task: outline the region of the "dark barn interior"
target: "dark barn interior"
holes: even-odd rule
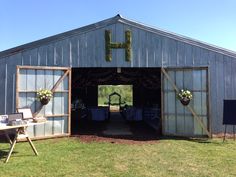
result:
[[[85,129],[87,129],[86,132],[93,133],[88,129],[92,128],[88,126],[94,125],[93,130],[101,131],[97,129],[102,129],[106,127],[109,122],[105,118],[104,121],[93,121],[90,108],[93,109],[104,109],[98,107],[98,85],[133,85],[133,103],[132,110],[137,109],[141,110],[141,121],[128,121],[131,122],[135,122],[143,125],[145,124],[147,129],[151,129],[155,128],[155,132],[160,132],[160,128],[161,92],[161,73],[160,68],[72,68],[72,105],[71,126],[72,134],[83,134]],[[79,106],[75,107],[75,103],[78,103]],[[135,129],[133,126],[131,129]],[[153,114],[153,109],[155,111]],[[143,129],[140,131],[144,131]],[[137,125],[136,130],[137,132]]]

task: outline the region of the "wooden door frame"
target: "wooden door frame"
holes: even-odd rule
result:
[[[206,100],[207,108],[207,118],[208,116],[207,123],[207,128],[206,132],[208,136],[209,137],[211,138],[212,137],[211,120],[211,116],[210,111],[211,113],[210,107],[211,109],[210,100],[210,90],[209,88],[210,84],[209,67],[210,66],[203,66],[201,67],[161,67],[161,124],[162,134],[164,135],[165,130],[164,121],[164,78],[166,77],[164,73],[163,74],[163,70],[181,71],[186,70],[206,70],[206,74],[207,74],[206,78],[206,82],[207,102]],[[189,109],[195,119],[195,112],[191,107],[187,106],[188,110]],[[175,87],[175,84],[172,86]],[[177,88],[173,88],[174,90]],[[197,114],[196,116],[198,117]],[[178,136],[177,134],[176,136]]]
[[[59,137],[71,135],[71,67],[66,67],[42,66],[21,66],[17,65],[16,68],[16,98],[16,109],[19,108],[19,93],[22,92],[24,92],[19,89],[19,83],[20,71],[21,69],[30,70],[50,70],[54,71],[55,70],[64,71],[64,73],[55,85],[53,86],[52,91],[53,92],[56,90],[62,80],[68,75],[68,114],[60,115],[56,115],[56,117],[64,117],[62,116],[68,117],[68,133],[66,133],[63,135],[54,135],[42,137],[35,137],[31,139],[39,139],[55,137]],[[51,115],[47,117],[52,117],[55,115]],[[37,116],[37,112],[36,110],[36,114]],[[36,93],[36,90],[35,91]]]

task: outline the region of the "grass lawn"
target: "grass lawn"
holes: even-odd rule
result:
[[[236,142],[229,140],[222,144],[222,139],[218,139],[203,141],[175,140],[165,139],[153,144],[114,144],[106,142],[102,143],[100,142],[86,143],[80,142],[79,138],[61,138],[55,139],[36,141],[34,143],[39,153],[39,157],[35,156],[28,143],[25,142],[17,144],[11,158],[7,164],[3,164],[9,144],[5,143],[1,143],[0,158],[0,177],[9,176],[35,176],[39,177],[46,176],[63,176],[104,177],[102,176],[112,177],[131,176],[129,177],[161,176],[165,177],[172,176],[184,176],[189,177],[194,176],[198,177],[205,176],[219,177],[226,176],[236,176]]]

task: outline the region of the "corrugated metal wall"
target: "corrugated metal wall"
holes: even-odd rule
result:
[[[7,57],[0,59],[0,113],[3,114],[13,112],[15,109],[15,81],[16,65],[47,66],[80,67],[166,67],[187,67],[209,66],[210,82],[210,103],[211,126],[213,133],[219,133],[223,131],[222,121],[223,109],[223,99],[236,99],[236,69],[236,58],[229,57],[212,51],[185,43],[138,28],[122,23],[115,23],[115,24],[100,28],[88,31],[88,32],[68,37],[62,40],[49,43],[36,48],[29,49]],[[122,49],[118,49],[112,50],[112,62],[106,62],[105,57],[104,30],[109,28],[112,32],[112,42],[124,42],[125,37],[124,32],[128,29],[132,31],[132,58],[131,62],[125,62],[125,51]]]

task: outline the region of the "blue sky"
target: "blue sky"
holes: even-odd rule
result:
[[[224,48],[236,51],[236,0],[112,0],[37,0],[0,0],[0,51],[4,50],[60,33],[77,28],[106,19],[114,16],[119,13],[124,17],[138,22],[186,36]]]

